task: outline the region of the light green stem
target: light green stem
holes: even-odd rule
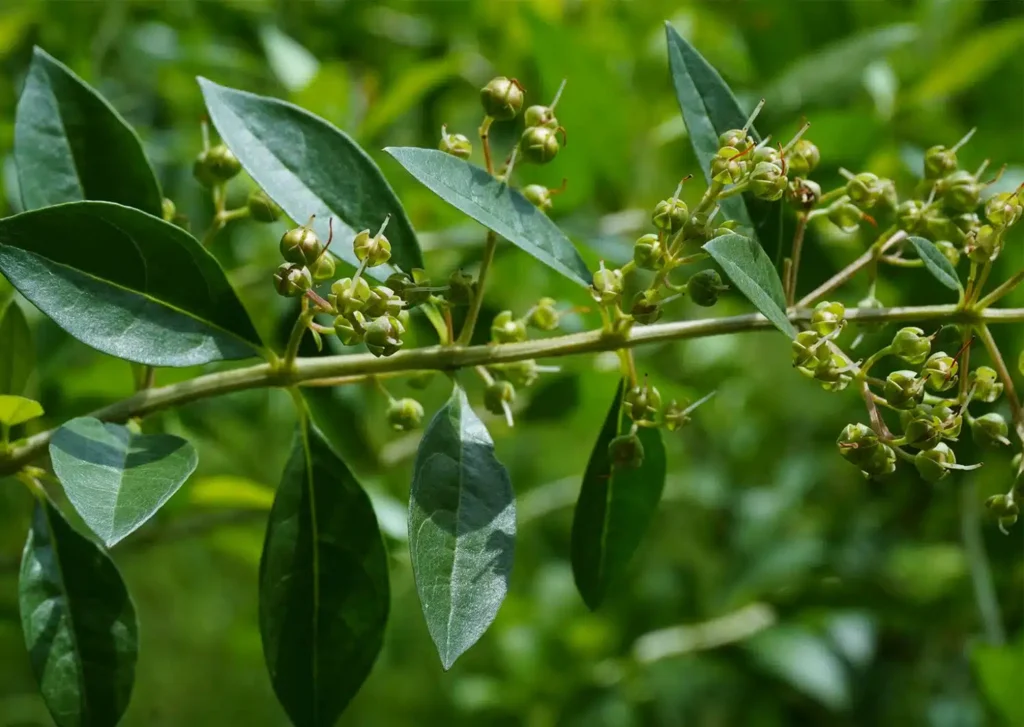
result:
[[[470,304],[469,310],[456,345],[465,346],[469,344],[482,306],[486,279],[488,273],[494,257],[497,244],[497,235],[492,231],[488,231],[481,264],[480,270],[478,275],[475,294]]]

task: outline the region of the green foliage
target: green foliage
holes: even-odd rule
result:
[[[774,326],[789,337],[793,337],[797,334],[785,312],[786,306],[782,284],[772,262],[758,243],[750,238],[735,234],[728,234],[712,239],[703,247],[721,267],[736,286]]]
[[[947,258],[936,246],[932,241],[916,236],[909,236],[909,240],[913,245],[919,257],[923,262],[925,267],[933,277],[946,287],[955,291],[962,291],[963,288],[955,269]]]
[[[0,314],[0,394],[20,395],[24,393],[29,378],[35,366],[35,359],[31,331],[19,305],[11,301]]]

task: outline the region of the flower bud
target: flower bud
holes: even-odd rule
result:
[[[323,282],[334,277],[336,270],[336,264],[333,256],[324,252],[319,257],[311,266],[311,271],[314,281],[319,282]]]
[[[1001,238],[996,229],[989,225],[982,225],[965,245],[965,251],[969,259],[977,263],[982,264],[995,259],[998,255],[1001,244]]]
[[[937,145],[926,150],[924,157],[924,173],[926,179],[939,179],[956,170],[958,165],[956,152],[941,145]]]
[[[982,448],[995,449],[1001,446],[1008,446],[1012,443],[1008,438],[1009,429],[1006,421],[999,413],[991,412],[984,415],[968,421],[971,431],[973,441]]]
[[[664,251],[659,240],[658,234],[645,234],[635,242],[633,250],[633,258],[634,262],[639,269],[650,270],[659,270],[664,259]]]
[[[353,241],[353,248],[356,258],[361,262],[365,261],[367,267],[374,267],[387,263],[391,255],[391,246],[389,240],[381,233],[371,237],[369,230],[363,230],[356,235]]]
[[[663,311],[658,299],[657,291],[652,290],[640,291],[635,295],[630,308],[629,314],[633,317],[636,322],[646,325],[656,322],[662,315]]]
[[[636,469],[643,465],[644,457],[644,450],[639,438],[636,434],[619,435],[612,439],[608,447],[608,454],[613,471],[621,469]]]
[[[168,198],[162,198],[162,219],[168,222],[173,221],[177,213],[175,202]]]
[[[968,389],[974,389],[973,400],[988,403],[993,403],[1001,396],[1004,390],[1004,384],[998,380],[998,376],[995,370],[987,366],[979,366],[970,373],[968,380]]]
[[[544,164],[553,160],[558,153],[561,147],[555,130],[543,126],[527,127],[521,136],[519,144],[520,154],[529,163]]]
[[[916,200],[906,200],[899,204],[896,211],[898,222],[900,227],[908,232],[912,233],[918,230],[919,226],[923,224],[925,208],[923,202]]]
[[[262,190],[254,190],[249,195],[247,199],[247,207],[251,218],[259,222],[270,223],[278,220],[282,212],[281,208]]]
[[[678,402],[674,399],[666,405],[662,413],[662,420],[666,429],[670,431],[677,431],[690,422],[690,418],[686,411],[686,407],[677,403]]]
[[[498,380],[487,386],[484,393],[484,398],[485,408],[492,413],[497,414],[504,414],[506,406],[511,404],[515,399],[516,392],[513,384],[506,380]]]
[[[765,145],[756,147],[750,155],[751,162],[756,165],[762,162],[767,162],[782,167],[781,157],[778,150],[770,146]]]
[[[949,465],[957,464],[954,453],[945,443],[940,442],[930,449],[925,449],[919,452],[914,458],[914,464],[920,475],[925,481],[935,483],[949,475]]]
[[[825,336],[831,334],[840,328],[844,324],[845,308],[843,304],[838,302],[821,301],[815,307],[811,317],[811,326],[820,336]]]
[[[931,413],[932,418],[936,421],[939,427],[941,436],[945,440],[956,441],[961,433],[963,417],[949,406],[945,404],[940,404],[933,407]]]
[[[952,267],[956,268],[960,262],[961,256],[961,252],[959,248],[951,242],[947,240],[939,240],[934,244],[943,255],[950,263]]]
[[[662,200],[657,203],[652,214],[652,222],[657,229],[664,230],[670,233],[674,233],[683,228],[689,218],[688,206],[680,199],[674,197],[669,199]]]
[[[310,228],[303,226],[286,231],[281,239],[279,246],[280,253],[286,261],[302,265],[313,265],[321,255],[323,251],[323,245],[317,236]]]
[[[956,385],[958,378],[958,362],[946,353],[940,351],[930,355],[925,362],[921,371],[921,376],[926,380],[926,384],[929,389],[937,392],[946,391]]]
[[[840,391],[846,388],[851,380],[848,367],[844,358],[826,346],[822,346],[819,350],[818,357],[818,363],[812,368],[807,367],[798,369],[803,375],[808,375],[818,381],[825,391]]]
[[[405,332],[404,327],[396,317],[389,315],[385,315],[372,320],[366,327],[364,335],[364,342],[371,353],[376,356],[389,356],[398,351],[403,344],[402,336]]]
[[[334,323],[334,327],[339,340],[344,346],[352,346],[362,342],[366,327],[366,320],[360,311],[355,311],[347,315],[340,315],[335,318]]]
[[[821,190],[820,185],[813,181],[800,178],[795,178],[790,183],[788,190],[788,199],[795,207],[805,210],[812,208],[819,202],[821,195]]]
[[[905,427],[903,435],[908,445],[923,450],[931,449],[938,445],[942,437],[942,432],[938,423],[930,414],[911,419]]]
[[[724,285],[722,279],[716,269],[704,269],[691,276],[687,282],[687,294],[694,303],[703,307],[710,307],[715,305],[721,293],[728,290],[728,286]]]
[[[727,147],[736,149],[738,152],[742,152],[754,144],[753,140],[746,131],[739,129],[732,129],[722,133],[719,137],[718,142],[720,147]]]
[[[1006,494],[997,494],[986,499],[985,505],[997,518],[1012,517],[1016,518],[1019,514],[1019,507],[1012,497]]]
[[[523,188],[522,192],[526,199],[539,209],[545,211],[551,209],[552,204],[550,191],[544,185],[536,184],[530,184]]]
[[[939,183],[942,194],[942,200],[945,207],[956,212],[970,212],[976,209],[979,205],[982,188],[977,179],[970,173],[965,170],[960,170],[954,172]]]
[[[420,402],[411,398],[403,398],[391,402],[387,411],[388,422],[393,429],[399,431],[407,431],[420,427],[425,412]]]
[[[530,359],[521,361],[502,364],[496,364],[490,367],[497,374],[517,388],[526,388],[532,385],[536,380],[539,374],[539,370],[535,360]]]
[[[789,175],[797,177],[805,177],[816,169],[820,161],[820,152],[817,146],[807,139],[800,139],[792,147],[786,157]]]
[[[863,214],[855,205],[848,203],[844,203],[831,206],[828,211],[828,219],[844,233],[852,233],[858,231],[860,222],[863,218]]]
[[[882,190],[878,176],[869,172],[865,172],[856,175],[846,183],[846,193],[854,204],[861,209],[869,209],[874,207],[880,197]]]
[[[769,201],[779,200],[785,192],[788,185],[788,180],[779,165],[769,162],[760,162],[753,169],[750,179],[750,189],[756,197]]]
[[[469,304],[475,294],[476,286],[473,277],[459,269],[453,272],[449,277],[449,289],[446,295],[447,300],[453,305],[465,305]]]
[[[648,420],[653,418],[661,408],[661,396],[656,388],[645,383],[635,386],[627,391],[623,399],[623,407],[629,417],[636,421]]]
[[[429,286],[429,281],[425,276],[425,272],[421,269],[413,269],[413,277],[403,272],[398,271],[389,276],[385,282],[385,286],[389,288],[410,307],[426,303],[430,296],[429,291],[417,289]]]
[[[1013,192],[1004,192],[995,195],[986,202],[985,209],[985,217],[992,226],[1009,227],[1019,221],[1024,211],[1024,207],[1018,194]]]
[[[466,136],[460,133],[451,134],[443,129],[438,149],[446,153],[464,160],[469,159],[472,153],[472,144]]]
[[[792,354],[793,358],[793,365],[797,367],[813,367],[817,365],[818,361],[818,353],[823,347],[819,346],[820,340],[820,335],[814,331],[800,331],[791,343]]]
[[[523,88],[514,80],[500,76],[491,80],[480,91],[481,101],[485,114],[497,120],[508,120],[514,118],[522,108],[524,100]]]
[[[238,174],[241,170],[241,164],[227,146],[223,144],[218,144],[200,153],[195,160],[193,167],[193,175],[203,186],[209,188],[229,180]]]
[[[890,474],[895,471],[896,461],[896,455],[893,449],[888,444],[880,443],[877,447],[871,449],[869,455],[861,465],[861,469],[870,477],[882,477]]]
[[[371,293],[369,284],[361,277],[354,282],[351,278],[346,278],[336,281],[332,284],[328,300],[340,314],[345,315],[355,311],[363,311]]]
[[[717,152],[711,163],[711,170],[712,180],[721,184],[731,184],[739,182],[746,174],[749,165],[748,161],[737,148],[729,146],[723,146]]]
[[[552,331],[558,328],[560,319],[560,315],[556,308],[556,301],[548,296],[540,299],[535,307],[531,310],[527,321],[528,325],[542,331]]]
[[[922,329],[914,327],[906,327],[899,330],[895,335],[891,344],[892,353],[907,363],[913,365],[923,364],[929,356],[931,349],[931,339],[925,335]]]
[[[372,288],[363,308],[362,312],[369,318],[376,318],[382,316],[397,316],[404,310],[404,302],[402,298],[395,294],[392,289],[383,285]]]
[[[958,230],[965,236],[973,231],[977,231],[981,224],[980,219],[976,213],[972,212],[968,212],[952,216],[951,220]],[[958,241],[962,241],[963,236],[957,238]]]
[[[491,333],[492,341],[496,343],[511,343],[525,341],[527,338],[527,332],[525,322],[514,318],[511,310],[505,310],[496,315],[491,326]]]
[[[883,389],[883,395],[891,406],[898,409],[911,409],[919,403],[923,395],[925,378],[918,378],[914,371],[901,370],[890,373],[886,379]]]
[[[559,126],[557,119],[554,114],[553,109],[547,106],[541,105],[532,105],[526,109],[524,116],[524,122],[527,127],[531,127],[542,126],[554,129]]]
[[[842,457],[856,466],[863,469],[863,464],[870,459],[873,450],[877,449],[880,443],[874,431],[864,424],[856,423],[845,426],[837,440],[837,446]]]
[[[590,292],[595,301],[604,305],[609,305],[615,303],[620,299],[623,288],[623,275],[620,269],[606,269],[602,261],[593,276],[593,282]]]
[[[313,281],[309,269],[304,266],[293,263],[282,263],[274,274],[274,283],[278,294],[284,297],[296,297],[300,296],[312,287]]]

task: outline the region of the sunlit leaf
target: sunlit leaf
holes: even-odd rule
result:
[[[395,82],[384,89],[385,93],[369,108],[359,128],[359,138],[364,139],[372,138],[411,109],[420,104],[427,95],[438,86],[459,74],[466,62],[466,57],[458,53],[451,53],[436,59],[422,61],[408,66]]]
[[[269,64],[275,75],[284,87],[293,92],[302,91],[318,73],[319,64],[316,58],[304,47],[274,24],[265,24],[260,27],[259,36]]]
[[[982,690],[989,702],[1001,712],[1008,725],[1024,724],[1024,699],[1021,699],[1020,686],[1020,675],[1024,673],[1024,639],[1018,638],[1015,643],[999,645],[976,643],[971,650],[971,661]]]
[[[14,395],[0,395],[0,425],[11,427],[19,425],[37,418],[45,414],[42,406],[34,400]]]
[[[907,239],[912,243],[918,255],[924,263],[926,269],[944,286],[955,291],[962,289],[960,281],[956,272],[948,258],[938,249],[936,245],[927,239],[916,236],[912,236]]]
[[[786,314],[786,305],[782,284],[772,263],[759,244],[751,239],[734,233],[730,233],[711,239],[703,247],[722,268],[739,291],[745,295],[763,315],[785,334],[792,338],[797,334]]]
[[[227,475],[218,475],[195,480],[190,486],[188,493],[190,502],[205,507],[240,508],[262,510],[269,510],[273,503],[274,489],[242,477]]]
[[[0,394],[20,395],[24,393],[27,382],[35,366],[35,351],[31,332],[23,313],[17,304],[12,300],[0,314]]]
[[[755,635],[744,645],[756,663],[800,692],[812,698],[831,710],[838,711],[848,707],[850,700],[849,674],[844,664],[828,646],[825,640],[802,627],[794,626],[779,626]]]

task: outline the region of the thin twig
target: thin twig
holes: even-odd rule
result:
[[[786,281],[786,297],[787,307],[793,307],[795,299],[797,279],[801,261],[802,248],[808,221],[807,215],[801,212],[797,217],[796,229],[794,235],[791,257],[792,261]]]
[[[879,246],[874,245],[867,251],[833,276],[820,286],[799,300],[796,305],[800,307],[810,306],[848,281],[862,269],[874,262],[877,258],[902,241],[907,237],[907,233],[901,230],[895,233]]]

